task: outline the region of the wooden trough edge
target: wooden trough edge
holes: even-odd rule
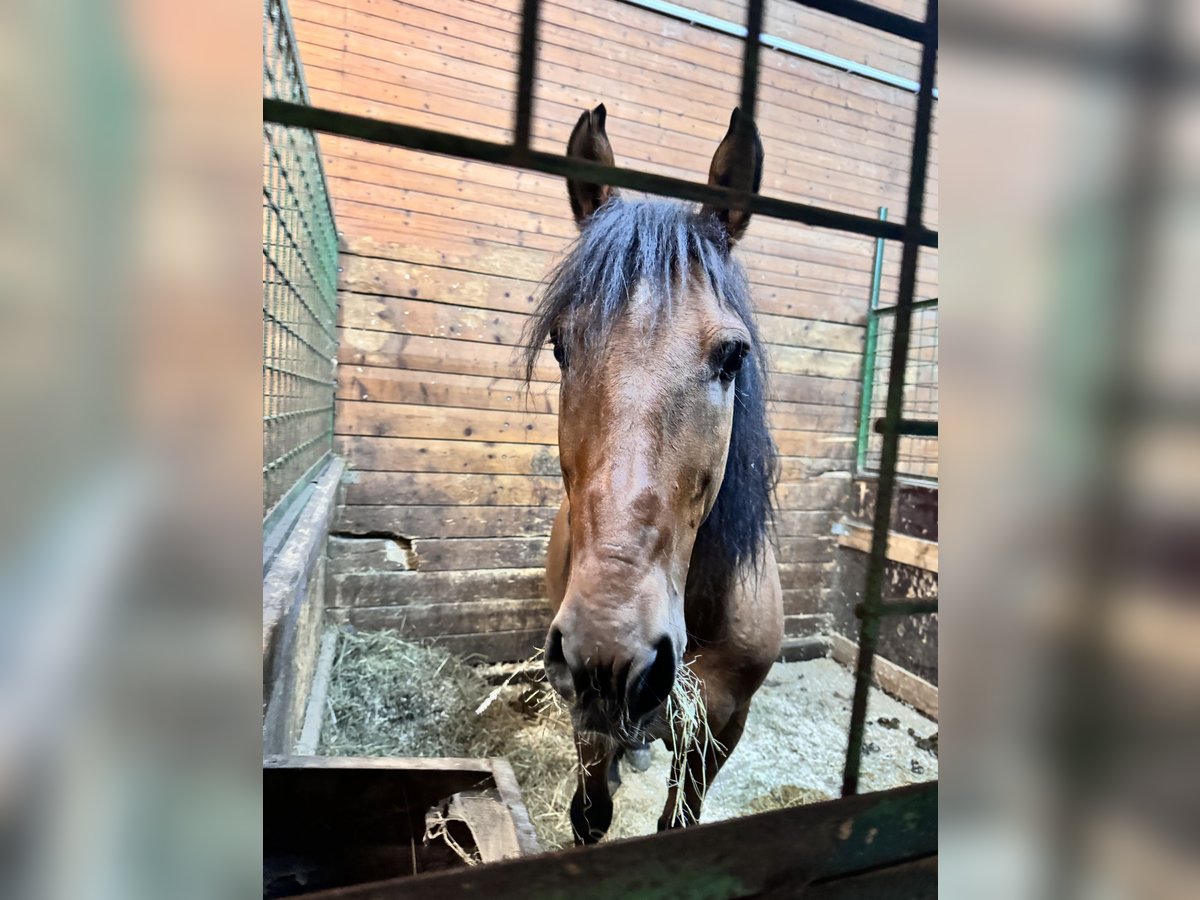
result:
[[[825,896],[838,896],[885,871],[905,881],[904,897],[936,897],[937,781],[635,838],[448,872],[423,875],[310,894],[311,900],[394,900],[398,898],[487,898],[520,896],[590,900],[635,894],[665,899],[703,896],[712,900],[753,896]]]
[[[938,687],[880,656],[875,655],[873,679],[876,686],[893,697],[911,706],[934,720],[938,721]],[[827,636],[830,645],[833,658],[843,665],[853,669],[857,662],[858,647],[853,641],[841,635],[834,633]]]
[[[338,769],[440,773],[447,772],[468,772],[491,778],[511,818],[518,846],[522,855],[527,856],[542,852],[535,829],[529,817],[517,778],[508,760],[502,757],[470,758],[448,757],[361,757],[289,755],[268,755],[263,758],[263,769]]]

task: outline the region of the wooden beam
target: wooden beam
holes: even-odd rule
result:
[[[874,682],[876,686],[895,698],[910,705],[936,721],[938,717],[938,687],[877,655],[874,661]],[[843,665],[852,668],[856,665],[858,648],[854,642],[839,634],[834,633],[827,636],[833,658]]]
[[[491,898],[508,896],[557,897],[585,900],[626,896],[677,898],[702,896],[711,900],[755,896],[797,896],[809,884],[860,875],[869,870],[929,858],[937,849],[937,782],[931,782],[624,840],[492,864],[350,887],[311,895],[314,900],[392,900],[396,898]],[[936,885],[928,868],[926,878],[918,879],[909,896],[932,896]]]
[[[889,530],[887,556],[889,560],[936,573],[938,572],[938,543],[931,541],[912,537]],[[844,518],[838,525],[843,531],[838,536],[838,545],[869,553],[871,544],[871,528],[865,524]]]

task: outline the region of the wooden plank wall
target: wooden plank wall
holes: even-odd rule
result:
[[[542,638],[549,620],[540,585],[547,533],[561,494],[556,451],[557,368],[546,353],[528,398],[515,378],[514,349],[541,279],[576,233],[560,179],[327,137],[320,139],[343,245],[336,445],[351,470],[331,552],[328,605],[357,626],[396,627],[494,658],[522,656]],[[872,241],[758,217],[739,250],[752,282],[774,375],[770,413],[784,461],[777,538],[791,634],[822,628],[821,601],[830,588],[835,546],[831,529],[849,504],[862,346],[873,249]],[[540,149],[560,151],[581,109],[605,102],[617,162],[685,178],[703,177],[738,97],[741,41],[614,0],[580,5],[565,0],[544,0],[532,141]],[[307,78],[315,104],[492,140],[509,140],[514,102],[519,0],[290,0]],[[915,98],[910,93],[764,48],[758,117],[766,150],[764,193],[870,215],[882,204],[902,219]],[[787,2],[768,5],[768,31],[899,74],[915,77],[915,48]],[[729,0],[688,0],[700,11],[740,22],[745,12]],[[922,254],[920,295],[936,296],[936,255]],[[896,291],[899,248],[888,248],[884,298]],[[888,0],[895,9],[920,16],[919,3]],[[937,227],[936,188],[929,191],[930,221]],[[930,180],[937,177],[935,134]]]

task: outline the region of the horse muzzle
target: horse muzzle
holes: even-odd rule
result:
[[[578,730],[621,738],[641,730],[658,712],[671,694],[679,664],[679,656],[670,638],[664,635],[645,653],[608,662],[582,661],[569,645],[569,639],[556,627],[552,627],[546,645],[545,664],[548,680],[557,692],[572,705],[573,719]]]

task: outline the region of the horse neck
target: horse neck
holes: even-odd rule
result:
[[[685,618],[688,632],[691,637],[702,642],[717,641],[723,635],[739,563],[733,560],[723,545],[722,536],[702,526],[699,532],[693,549],[685,591]]]

